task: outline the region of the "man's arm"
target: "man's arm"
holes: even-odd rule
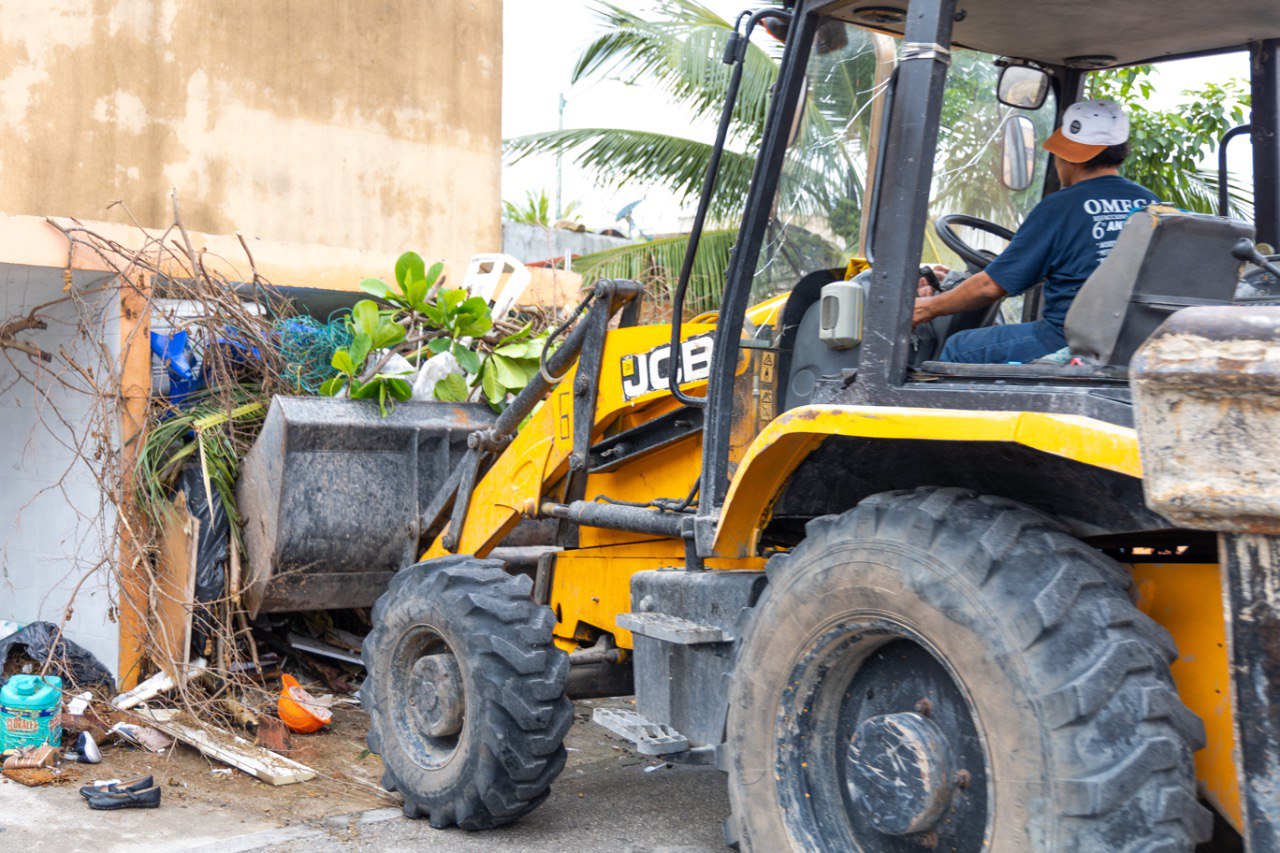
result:
[[[984,272],[978,272],[953,289],[932,297],[920,297],[915,300],[912,324],[913,328],[937,317],[965,312],[988,306],[1009,294]]]

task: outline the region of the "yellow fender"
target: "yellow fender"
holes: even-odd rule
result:
[[[753,555],[773,505],[799,464],[828,438],[839,437],[990,442],[1010,442],[1140,479],[1141,470],[1136,431],[1081,416],[1030,412],[973,411],[898,407],[815,405],[790,410],[772,421],[748,446],[737,469],[720,516],[714,551],[722,557],[744,557]]]

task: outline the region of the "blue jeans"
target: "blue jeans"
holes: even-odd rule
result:
[[[990,364],[1027,363],[1059,350],[1067,345],[1062,330],[1044,319],[1033,322],[1007,325],[998,325],[962,331],[948,338],[938,359],[942,362]]]

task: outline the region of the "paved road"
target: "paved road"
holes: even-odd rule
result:
[[[728,811],[722,773],[708,768],[674,768],[647,774],[634,765],[562,780],[540,808],[513,826],[482,833],[432,829],[423,821],[408,821],[399,816],[398,810],[384,809],[347,822],[329,821],[303,835],[298,829],[284,830],[291,835],[246,836],[240,844],[219,844],[209,852],[226,853],[253,850],[289,853],[359,850],[396,851],[553,851],[561,853],[566,850],[668,851],[725,851],[719,823]]]
[[[663,765],[649,771],[654,762],[623,749],[620,741],[585,720],[591,703],[579,704],[579,717],[565,742],[570,749],[568,763],[546,803],[514,825],[487,832],[469,833],[459,830],[434,830],[424,821],[405,820],[396,809],[380,809],[355,819],[331,819],[309,827],[295,827],[208,846],[207,853],[237,853],[254,850],[275,853],[312,853],[343,850],[412,851],[530,851],[603,850],[636,851],[726,851],[720,825],[729,812],[724,775],[712,768]]]

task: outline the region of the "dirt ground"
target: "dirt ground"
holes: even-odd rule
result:
[[[333,723],[315,734],[291,736],[291,750],[284,755],[317,771],[317,778],[304,783],[274,787],[228,766],[182,743],[160,755],[136,749],[109,746],[103,752],[103,763],[94,768],[93,778],[129,778],[150,774],[163,786],[164,800],[179,805],[214,802],[273,819],[280,827],[328,815],[399,804],[399,798],[381,789],[382,763],[378,756],[366,751],[367,715],[359,708],[344,706],[335,709]]]
[[[627,750],[623,742],[589,722],[592,709],[600,705],[627,706],[628,698],[576,702],[576,721],[567,739],[568,765],[553,787],[551,800],[532,815],[497,834],[431,830],[425,821],[407,821],[398,816],[399,797],[380,790],[381,760],[365,749],[366,714],[357,707],[339,706],[332,725],[313,735],[293,735],[290,757],[318,771],[316,780],[275,788],[179,743],[162,755],[113,745],[105,746],[101,765],[64,764],[56,783],[29,789],[8,780],[0,784],[0,849],[63,850],[211,850],[304,849],[312,842],[280,840],[280,831],[311,831],[322,848],[390,849],[426,845],[448,849],[546,849],[587,840],[604,830],[612,839],[628,818],[637,825],[623,833],[643,849],[693,843],[697,849],[719,849],[719,821],[726,810],[722,775],[708,768],[671,768]],[[133,777],[152,774],[162,788],[163,803],[158,811],[90,812],[74,789],[94,779]],[[342,818],[342,833],[323,820],[358,813],[381,815],[378,824],[359,829],[345,828],[359,820]],[[698,811],[690,811],[690,796],[698,799]],[[601,813],[595,820],[584,819],[593,808]]]

